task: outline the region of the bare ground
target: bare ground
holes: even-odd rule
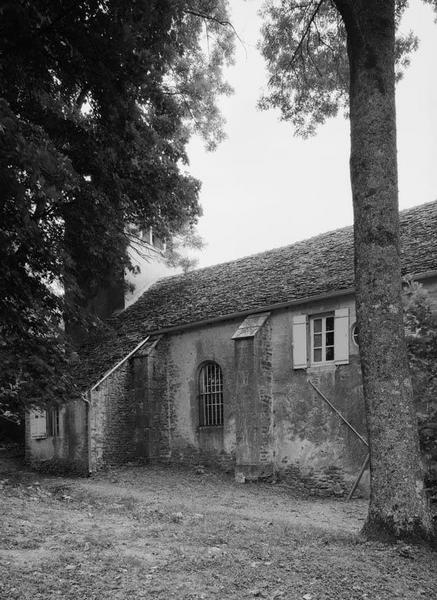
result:
[[[365,501],[310,500],[296,494],[287,486],[270,484],[238,485],[229,477],[207,472],[160,467],[128,467],[87,479],[49,478],[3,466],[0,470],[0,502],[1,524],[0,557],[0,598],[5,600],[70,599],[121,600],[150,599],[213,600],[259,598],[282,600],[362,599],[387,600],[437,599],[437,555],[425,549],[400,544],[391,546],[365,541],[358,534],[366,514]]]

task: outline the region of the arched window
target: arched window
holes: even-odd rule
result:
[[[222,371],[219,365],[213,362],[208,362],[202,366],[199,375],[198,387],[199,391],[199,416],[200,426],[223,426],[223,380]]]

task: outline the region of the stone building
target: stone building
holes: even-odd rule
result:
[[[297,484],[340,493],[357,474],[368,452],[364,441],[343,422],[333,406],[364,439],[366,434],[355,318],[352,227],[347,227],[278,249],[157,281],[136,302],[110,321],[110,332],[89,350],[79,375],[85,399],[45,413],[31,413],[27,421],[27,451],[30,461],[62,464],[86,472],[132,460],[181,462],[194,464],[211,463],[234,472],[239,481],[278,475]],[[401,212],[402,273],[412,275],[426,286],[437,310],[437,201]]]

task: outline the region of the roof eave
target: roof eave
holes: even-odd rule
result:
[[[149,331],[147,335],[160,335],[172,333],[178,333],[186,330],[198,328],[203,326],[215,324],[225,321],[236,319],[250,315],[279,310],[306,304],[310,302],[318,302],[343,296],[350,295],[355,293],[355,286],[344,288],[344,289],[327,292],[315,295],[267,305],[226,314],[192,322]],[[432,270],[412,275],[414,280],[422,280],[437,277],[437,270]]]

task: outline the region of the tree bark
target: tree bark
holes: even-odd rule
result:
[[[336,5],[346,25],[350,70],[351,174],[354,214],[355,267],[357,319],[370,451],[371,494],[368,517],[362,532],[369,538],[388,539],[433,540],[432,519],[424,487],[416,417],[404,335],[401,295],[395,99],[394,50],[395,31],[394,0],[337,0]]]

